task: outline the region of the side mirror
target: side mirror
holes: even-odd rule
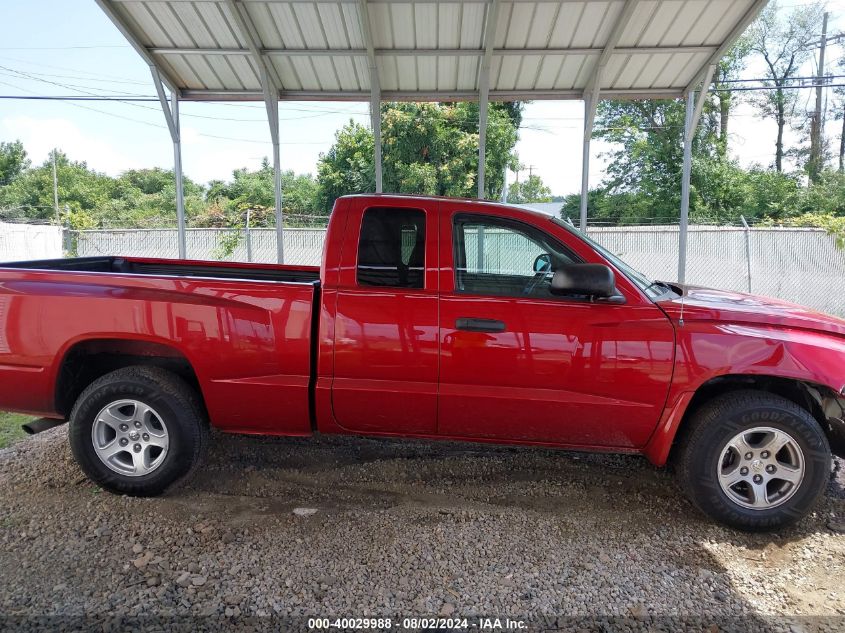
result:
[[[537,256],[534,261],[533,266],[533,271],[537,273],[551,270],[551,259],[549,254],[544,253]]]
[[[555,272],[551,282],[551,290],[552,294],[571,295],[584,295],[602,298],[608,298],[616,295],[615,282],[615,276],[613,272],[608,266],[601,264],[570,264],[562,266]]]

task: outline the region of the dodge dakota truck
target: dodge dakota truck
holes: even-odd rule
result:
[[[95,257],[0,264],[0,407],[69,423],[69,441],[78,465],[98,486],[123,495],[157,495],[185,479],[201,462],[211,426],[225,432],[286,436],[341,434],[504,443],[641,454],[658,467],[671,461],[692,503],[718,521],[745,530],[777,529],[810,513],[830,477],[832,455],[845,447],[845,321],[781,301],[648,279],[562,220],[516,208],[475,200],[365,194],[338,199],[330,216],[321,267],[110,257]]]

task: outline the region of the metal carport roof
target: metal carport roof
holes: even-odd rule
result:
[[[178,182],[181,178],[178,100],[265,100],[274,148],[277,226],[281,261],[281,195],[279,169],[278,101],[283,100],[369,100],[374,134],[377,191],[382,191],[379,103],[386,100],[439,101],[478,100],[480,104],[478,192],[483,195],[488,100],[585,99],[586,105],[583,163],[581,225],[585,229],[589,146],[597,101],[612,98],[677,98],[690,95],[700,85],[704,87],[697,101],[689,98],[686,140],[690,143],[713,72],[721,56],[764,7],[768,0],[130,0],[95,0],[151,68],[173,140]],[[688,170],[686,164],[681,218],[684,223],[688,201]],[[180,226],[184,230],[184,216],[177,183],[177,204]],[[163,85],[172,92],[168,105]]]
[[[580,99],[602,66],[600,86],[603,97],[681,97],[756,15],[761,3],[754,0],[570,0],[538,2],[531,0],[304,0],[109,0],[101,3],[132,42],[154,63],[183,100],[263,99],[260,64],[250,47],[253,40],[283,100],[334,99],[369,100],[371,88],[368,49],[372,45],[382,100],[446,100],[477,99],[487,40],[492,39],[489,74],[489,97],[494,100]],[[373,42],[367,42],[365,21]],[[496,24],[486,25],[494,12]]]

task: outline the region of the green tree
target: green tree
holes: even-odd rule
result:
[[[229,222],[234,226],[238,223],[243,211],[248,208],[256,212],[253,225],[258,226],[274,225],[275,219],[275,201],[274,170],[265,156],[258,170],[240,169],[234,170],[231,182],[215,181],[209,184],[207,197],[209,201],[216,204],[217,208],[207,208],[212,214],[207,218],[197,220],[201,222],[211,221],[215,225],[214,215],[220,211],[229,216]],[[326,215],[327,211],[321,209],[317,195],[317,183],[310,174],[296,175],[291,169],[281,173],[283,210],[287,215],[300,216]],[[271,210],[268,215],[262,210]]]
[[[440,104],[422,103],[395,103],[382,105],[382,154],[384,190],[389,192],[472,197],[476,194],[476,178],[478,163],[478,104],[461,102]],[[367,128],[351,121],[336,134],[335,145],[318,161],[319,196],[322,204],[329,209],[337,197],[345,194],[370,192],[375,190],[372,132]],[[521,104],[490,104],[487,130],[485,196],[496,199],[503,186],[504,168],[512,161],[512,151],[517,139],[517,127],[521,117]]]
[[[335,134],[335,142],[326,154],[320,156],[317,169],[317,177],[320,205],[324,208],[331,208],[336,198],[347,194],[369,192],[375,191],[375,172],[373,160],[374,143],[372,134],[369,129],[351,120]]]
[[[645,100],[641,101],[607,101],[600,104],[597,111],[595,136],[611,143],[613,149],[606,154],[610,161],[607,170],[608,178],[604,186],[610,194],[643,194],[647,205],[638,205],[631,211],[639,214],[646,210],[648,215],[639,218],[657,221],[673,221],[677,219],[680,202],[680,189],[683,158],[683,142],[685,107],[683,100]],[[718,154],[718,138],[712,117],[706,116],[701,119],[693,141],[693,156],[715,158]],[[713,104],[706,103],[708,113]]]
[[[722,58],[717,67],[713,80],[712,92],[716,102],[716,107],[711,109],[711,119],[718,116],[718,128],[713,121],[712,126],[718,130],[718,146],[719,155],[723,158],[727,158],[729,139],[729,125],[730,115],[737,99],[731,88],[734,87],[732,82],[737,79],[745,68],[748,56],[751,51],[751,40],[744,34]]]
[[[511,184],[508,189],[507,202],[514,204],[530,203],[535,202],[550,202],[552,199],[550,188],[545,185],[540,177],[535,174],[531,174],[527,179],[521,182],[516,182]]]
[[[811,56],[812,46],[818,36],[818,30],[824,10],[822,5],[797,6],[787,15],[781,12],[776,2],[771,2],[762,12],[750,29],[748,35],[751,51],[762,57],[767,78],[763,84],[774,89],[761,91],[753,99],[763,116],[774,119],[777,126],[774,168],[779,172],[783,172],[784,144],[783,138],[785,127],[792,117],[799,96],[796,90],[787,89],[803,64]]]
[[[66,205],[73,211],[91,211],[104,207],[110,198],[114,185],[114,180],[107,176],[90,170],[85,163],[72,161],[63,152],[58,152],[56,160],[57,165],[59,201],[62,208]],[[23,171],[8,184],[0,189],[0,206],[21,210],[26,217],[39,220],[52,220],[54,216],[53,203],[53,173],[52,160],[48,159],[40,166]]]
[[[21,140],[12,142],[0,142],[0,187],[8,185],[25,170],[31,165]]]

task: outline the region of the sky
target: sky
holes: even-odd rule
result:
[[[83,93],[155,95],[148,68],[93,0],[1,0],[0,5],[0,95],[66,95]],[[0,99],[0,141],[22,140],[34,164],[43,163],[54,146],[100,172],[115,175],[132,168],[154,167],[173,168],[173,150],[162,111],[157,103],[83,102]],[[234,168],[255,168],[273,152],[263,103],[218,104],[182,102],[181,111],[183,171],[200,184],[215,179],[229,179]],[[530,171],[540,176],[556,196],[580,191],[583,103],[579,101],[536,101],[525,105],[524,124],[516,150],[525,169],[519,176],[524,179]],[[369,126],[368,106],[364,103],[280,102],[281,167],[300,173],[315,173],[319,155],[330,149],[336,131],[351,119]],[[732,114],[731,152],[743,166],[772,163],[776,129],[773,121],[759,119],[753,106],[744,102]],[[590,185],[599,184],[605,175],[607,144],[593,140],[590,168]],[[831,16],[828,33],[845,31],[845,0],[827,1]],[[825,131],[837,140],[841,123],[830,120]],[[762,68],[752,63],[744,72],[747,77],[761,77]],[[802,102],[812,107],[814,91],[802,90]],[[780,3],[785,11],[808,0],[785,0]],[[829,59],[834,61],[843,53],[839,47],[830,47]],[[797,133],[788,132],[787,143],[796,142]],[[802,74],[812,74],[815,65],[811,62]]]

